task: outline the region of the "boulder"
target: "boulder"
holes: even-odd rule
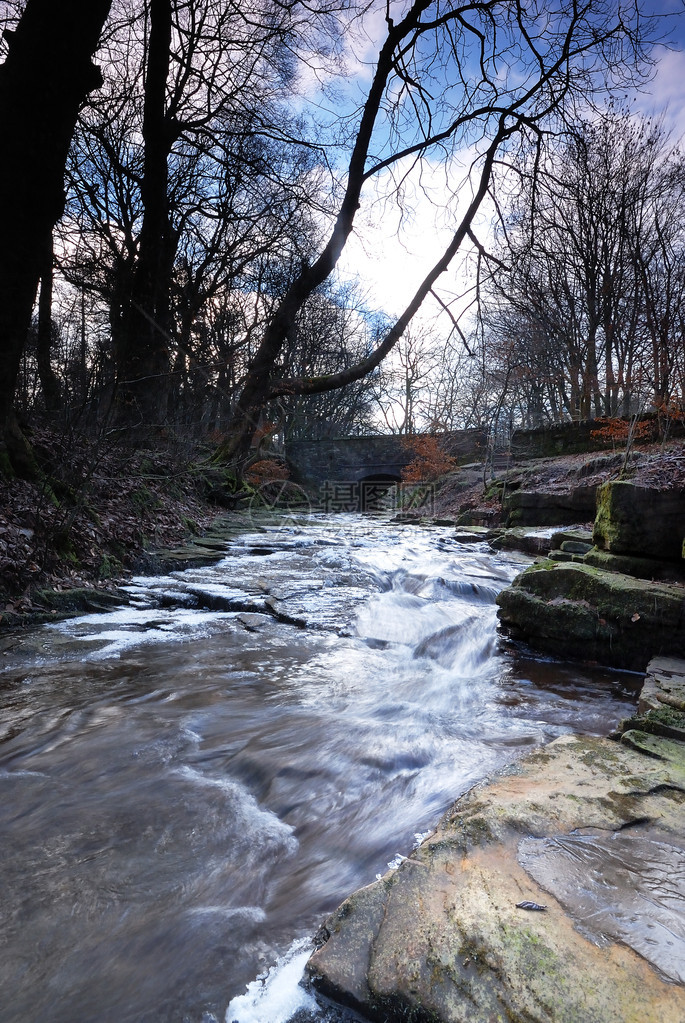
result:
[[[659,490],[623,481],[611,481],[599,486],[597,493],[597,511],[593,533],[594,544],[601,550],[620,555],[631,555],[662,560],[681,560],[685,534],[685,489]]]
[[[563,540],[560,549],[564,552],[573,554],[586,555],[592,548],[592,544],[586,542],[574,540]]]
[[[596,496],[596,486],[579,486],[567,491],[551,492],[516,490],[508,492],[503,499],[502,508],[503,520],[506,526],[549,526],[589,522],[595,518]]]
[[[685,714],[685,664],[682,660],[674,658],[654,658],[649,664],[645,681],[640,696],[638,712],[640,714],[667,709],[679,714]]]
[[[652,582],[594,568],[584,563],[569,563],[546,560],[528,568],[497,596],[499,620],[509,635],[562,658],[598,661],[605,665],[643,671],[649,660],[656,655],[685,656],[685,588],[678,583]]]
[[[607,739],[564,736],[475,787],[453,806],[433,833],[392,872],[348,898],[325,923],[307,969],[313,987],[381,1023],[472,1023],[479,1021],[542,1023],[678,1023],[685,1018],[685,931],[682,908],[685,892],[685,811],[681,794],[685,786],[685,745],[649,737],[664,745],[656,756]],[[657,876],[668,876],[667,894],[654,882]]]
[[[452,535],[452,538],[459,543],[472,543],[488,541],[497,537],[504,531],[500,529],[482,526],[473,525],[471,526],[458,527]]]
[[[561,548],[565,542],[578,542],[587,545],[589,549],[592,545],[592,529],[575,528],[554,532],[552,536],[552,548]]]

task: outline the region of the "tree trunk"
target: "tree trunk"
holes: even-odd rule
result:
[[[172,24],[171,0],[150,0],[150,30],[147,55],[143,119],[144,161],[141,195],[144,212],[138,247],[138,256],[118,354],[118,396],[119,418],[123,425],[141,428],[158,424],[165,416],[169,378],[169,331],[170,323],[169,292],[177,241],[169,217],[168,194],[168,159],[175,132],[166,112],[166,87],[169,70]]]
[[[40,280],[40,290],[38,314],[37,353],[37,367],[46,410],[50,412],[58,411],[62,404],[60,383],[51,365],[51,355],[53,335],[52,308],[53,282],[53,248],[51,235],[49,246],[44,259]]]
[[[101,74],[91,61],[112,0],[29,0],[15,32],[6,34],[9,54],[0,69],[0,136],[4,145],[0,167],[0,416],[0,469],[25,473],[33,472],[32,459],[16,423],[14,411],[15,388],[45,254],[50,243],[51,233],[64,208],[64,167],[78,112],[88,93],[102,84]]]

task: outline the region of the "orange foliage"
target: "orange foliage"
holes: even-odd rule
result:
[[[653,424],[648,421],[631,422],[618,417],[606,417],[597,419],[597,423],[604,424],[597,429],[590,432],[592,437],[614,445],[627,443],[631,438],[633,442],[650,439],[653,432]]]
[[[279,482],[288,480],[289,476],[289,472],[287,467],[284,463],[269,459],[264,459],[253,463],[245,473],[246,480],[255,487],[260,487],[269,483]]]
[[[657,411],[660,417],[665,418],[673,422],[685,423],[685,406],[681,398],[672,397],[666,401],[657,402]]]
[[[252,441],[253,444],[257,444],[266,437],[274,434],[278,428],[278,424],[265,419],[260,426],[258,426],[254,433]]]
[[[456,468],[456,460],[445,451],[436,437],[429,435],[416,435],[403,438],[402,446],[414,452],[415,457],[403,468],[401,476],[404,482],[413,483],[428,482],[436,480]]]

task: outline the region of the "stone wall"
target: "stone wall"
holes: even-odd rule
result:
[[[404,438],[396,435],[373,435],[375,436],[343,438],[323,441],[294,441],[287,444],[286,455],[293,479],[305,485],[320,487],[327,482],[359,482],[371,476],[391,476],[399,479],[403,468],[413,459],[414,454],[410,447],[405,445]],[[442,447],[462,465],[483,459],[486,448],[484,433],[479,430],[452,431],[440,437]]]
[[[328,482],[358,482],[370,476],[387,475],[399,478],[402,470],[413,458],[412,450],[404,445],[404,439],[396,435],[376,435],[364,437],[353,437],[319,441],[291,441],[286,446],[286,455],[293,479],[305,485],[319,487]],[[511,441],[511,454],[516,461],[569,454],[606,450],[607,444],[591,434],[599,428],[596,420],[577,423],[566,423],[540,429],[515,431]],[[488,453],[487,434],[480,429],[447,432],[439,438],[444,449],[462,465],[483,461]],[[503,453],[498,446],[497,454]]]

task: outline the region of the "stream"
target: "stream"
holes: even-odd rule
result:
[[[2,1023],[272,1023],[350,1021],[350,1014],[316,1002],[298,984],[315,930],[344,897],[384,872],[428,833],[451,803],[478,780],[517,756],[570,730],[604,735],[632,709],[641,677],[524,656],[498,639],[494,598],[531,559],[456,542],[447,528],[428,528],[345,514],[263,526],[227,542],[224,559],[207,568],[131,580],[129,604],[103,614],[85,615],[19,635],[0,659],[0,974]]]

